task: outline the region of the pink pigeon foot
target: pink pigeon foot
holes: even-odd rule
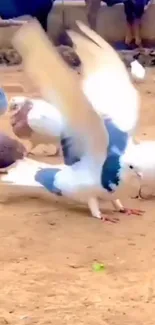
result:
[[[102,222],[106,222],[115,223],[119,222],[119,218],[115,218],[114,216],[114,218],[106,216],[102,214],[101,218]]]
[[[125,208],[119,211],[122,213],[124,213],[128,215],[128,216],[132,215],[136,215],[140,216],[144,214],[146,212],[144,210],[136,209]]]

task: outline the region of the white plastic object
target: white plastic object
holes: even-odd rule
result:
[[[145,70],[143,66],[136,60],[135,60],[131,62],[131,73],[134,78],[141,80],[143,80],[145,76]]]

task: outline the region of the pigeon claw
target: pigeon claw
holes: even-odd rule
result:
[[[102,222],[106,222],[115,223],[119,222],[119,218],[114,218],[103,215],[101,217]]]
[[[144,210],[136,209],[125,208],[119,211],[122,213],[124,213],[128,215],[128,216],[132,215],[136,215],[139,216],[143,215],[145,211]]]

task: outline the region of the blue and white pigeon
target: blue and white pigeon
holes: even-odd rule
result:
[[[61,133],[61,142],[65,161],[68,165],[42,167],[44,163],[38,162],[33,163],[33,175],[30,167],[28,172],[27,164],[31,161],[23,161],[22,164],[27,172],[27,176],[25,180],[20,177],[21,173],[19,166],[19,161],[12,174],[5,176],[0,180],[7,182],[11,182],[15,185],[36,186],[38,183],[52,193],[72,199],[83,203],[87,203],[91,211],[92,215],[98,218],[102,218],[97,199],[100,198],[111,201],[116,208],[122,212],[141,213],[141,211],[130,210],[125,209],[118,199],[118,190],[123,183],[130,169],[134,167],[134,161],[135,145],[132,138],[133,133],[137,124],[139,107],[139,98],[137,92],[131,82],[125,67],[123,63],[109,44],[83,24],[78,22],[80,29],[88,35],[95,42],[93,42],[74,32],[68,32],[76,46],[76,50],[83,64],[83,78],[82,82],[73,74],[61,59],[51,44],[51,46],[45,41],[45,49],[35,29],[24,29],[17,35],[14,44],[23,58],[26,70],[42,91],[43,96],[50,102],[54,103],[62,114],[65,120],[65,125],[70,126]],[[38,67],[37,54],[30,46],[32,43],[32,33],[34,38],[42,50],[44,48],[47,66],[40,61],[40,65]],[[44,113],[42,116],[42,131],[50,130],[50,119]],[[51,72],[49,63],[52,63],[53,76],[49,73]],[[61,73],[61,79],[56,77],[55,72]],[[36,124],[41,122],[34,118]],[[21,44],[21,39],[24,39],[24,45]],[[43,41],[45,36],[41,34]],[[133,165],[130,167],[130,159]],[[43,52],[41,56],[43,58]]]

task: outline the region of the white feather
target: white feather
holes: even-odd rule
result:
[[[127,70],[124,64],[114,49],[103,39],[92,30],[80,22],[77,23],[80,29],[96,43],[94,43],[85,37],[73,31],[68,31],[68,33],[76,47],[75,49],[80,57],[83,64],[83,90],[88,99],[92,104],[96,112],[97,112],[101,115],[105,115],[111,117],[116,126],[123,131],[133,132],[137,123],[139,111],[139,96],[129,77]]]
[[[66,166],[62,164],[58,165],[53,165],[41,162],[36,161],[32,159],[26,158],[22,159],[24,160],[18,160],[14,165],[14,166],[9,168],[8,170],[8,174],[4,175],[0,175],[0,181],[1,185],[5,185],[27,187],[43,187],[41,184],[35,181],[35,176],[38,171],[43,168],[58,168],[62,169]]]
[[[106,129],[104,125],[101,121],[97,113],[93,109],[91,104],[84,95],[81,90],[81,86],[78,78],[62,59],[60,55],[57,52],[54,45],[48,39],[46,34],[37,22],[33,21],[28,24],[23,26],[18,30],[13,39],[13,44],[22,57],[24,65],[26,71],[39,88],[44,98],[52,104],[54,103],[60,111],[65,117],[71,127],[78,132],[80,137],[83,137],[83,141],[88,151],[92,152],[94,159],[100,159],[102,151],[102,158],[106,157],[108,142],[108,137]],[[92,135],[92,129],[94,133]]]

